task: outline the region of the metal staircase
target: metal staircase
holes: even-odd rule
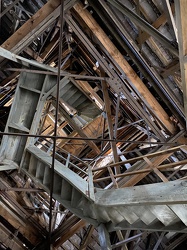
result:
[[[87,175],[84,171],[83,178],[68,168],[68,164],[63,164],[56,160],[55,165],[53,196],[56,199],[65,207],[69,209],[72,213],[96,226],[104,223],[108,231],[123,229],[138,229],[154,231],[170,231],[187,232],[187,211],[186,207],[187,199],[187,180],[179,180],[165,183],[161,183],[118,189],[113,189],[107,190],[94,188],[90,170]],[[3,136],[0,151],[1,167],[4,161],[11,166],[15,163],[41,187],[48,192],[50,191],[52,157],[47,153],[41,150],[34,145],[34,138],[20,137],[21,134],[28,135],[37,133],[38,126],[46,98],[55,91],[56,78],[53,76],[45,76],[40,74],[22,73],[19,81],[14,100],[5,131],[10,134]],[[64,78],[61,84],[61,98],[65,99],[69,104],[78,109],[79,105],[83,105],[68,99],[66,100],[65,88],[71,87],[70,99],[73,99],[73,94],[77,93],[76,99],[80,98],[78,89],[70,84],[68,80]],[[19,132],[19,136],[14,134]]]
[[[22,72],[19,79],[14,99],[6,126],[5,131],[8,135],[3,136],[3,138],[0,149],[0,157],[3,159],[9,160],[13,165],[13,161],[19,165],[23,154],[25,146],[33,142],[34,138],[27,139],[27,136],[21,137],[13,134],[23,134],[27,135],[32,134],[32,135],[37,134],[37,132],[44,105],[47,99],[52,96],[56,96],[56,77],[51,75],[38,74],[28,73]],[[60,100],[67,103],[71,107],[82,116],[84,117],[81,121],[81,117],[78,122],[82,126],[93,118],[100,114],[100,110],[96,106],[87,96],[82,93],[76,85],[71,82],[68,78],[64,77],[61,81],[60,86]],[[77,115],[74,120],[79,118]],[[78,102],[74,101],[78,99]]]
[[[90,197],[90,190],[89,183],[63,164],[56,160],[55,164],[54,185],[54,192],[53,197],[59,201],[62,205],[81,218],[96,226],[102,223],[105,224],[109,231],[120,229],[136,228],[154,231],[173,231],[186,232],[187,230],[186,226],[187,212],[184,205],[187,199],[186,186],[186,181],[175,181],[167,183],[160,183],[126,188],[105,190],[103,189],[94,188],[95,198]],[[27,147],[21,166],[24,172],[28,175],[41,187],[49,193],[50,188],[50,180],[51,182],[50,169],[52,159],[50,155],[34,146]]]
[[[80,117],[84,118],[87,122],[99,115],[101,112],[97,106],[91,99],[91,98],[82,92],[84,90],[80,90],[80,88],[76,82],[70,78],[71,79],[68,79],[64,78],[61,83],[60,87],[60,91],[59,95],[61,100],[73,111],[77,113]],[[55,90],[52,94],[55,98],[56,94],[56,91]]]

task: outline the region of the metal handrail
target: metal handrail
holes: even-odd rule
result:
[[[70,161],[70,157],[73,156],[67,152],[68,155],[70,155],[66,158],[62,156],[56,152],[56,153],[54,154],[63,160],[67,161],[66,162],[66,164],[67,168],[70,164],[72,166],[83,173],[88,176],[88,173],[80,168],[76,165]],[[49,149],[49,147],[48,147],[37,140],[35,143],[37,143],[41,145],[47,149]],[[65,151],[64,153],[66,153]],[[50,150],[51,152],[51,149]],[[82,161],[81,162],[82,164]]]

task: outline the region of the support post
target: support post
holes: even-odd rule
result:
[[[100,244],[102,250],[112,250],[112,246],[111,246],[109,234],[104,224],[100,224],[98,227],[99,238]]]

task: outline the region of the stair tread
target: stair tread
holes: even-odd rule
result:
[[[158,219],[159,220],[166,226],[174,223],[178,221],[179,221],[179,219],[171,209],[166,205],[150,205],[148,206],[150,210]]]
[[[117,209],[116,207],[107,207],[109,208],[105,208],[108,213],[108,215],[111,221],[115,224],[117,224],[124,220],[125,220],[127,219],[123,216],[121,214]]]
[[[130,207],[120,207],[119,205],[118,210],[126,219],[130,224],[132,224],[138,220],[139,218],[132,210]]]
[[[185,204],[178,204],[174,205],[169,205],[170,209],[181,219],[183,223],[187,226],[187,205]]]
[[[56,173],[69,182],[74,187],[87,197],[88,185],[87,181],[83,179],[71,170],[56,160],[55,161],[55,166],[54,168]],[[37,158],[46,164],[46,165],[51,166],[52,162],[52,157],[35,146],[30,146],[27,148],[27,152],[28,151],[36,156],[36,158]]]
[[[89,101],[89,99],[87,99],[87,97],[80,92],[80,94],[79,98],[76,97],[69,101],[67,102],[74,107],[76,110],[78,106],[79,108],[79,104],[80,106],[81,104]]]
[[[129,206],[129,210],[130,208],[132,212],[133,211],[140,219],[141,220],[147,225],[151,224],[156,218],[156,217],[150,210],[147,206]]]
[[[63,92],[62,96],[60,97],[69,104],[71,98],[75,98],[74,97],[79,91],[75,86],[71,86],[71,88],[69,88],[67,92]]]
[[[96,224],[96,220],[100,223],[108,223],[112,222],[115,226],[119,224],[127,227],[132,228],[136,225],[143,225],[143,228],[156,225],[163,227],[167,226],[171,226],[175,223],[179,222],[183,225],[187,223],[186,214],[186,209],[187,205],[151,205],[147,204],[143,205],[135,205],[135,202],[130,205],[125,205],[126,200],[121,200],[117,199],[117,202],[113,200],[111,204],[110,198],[114,195],[116,198],[116,192],[124,192],[124,190],[104,190],[96,189],[96,199],[95,204],[91,199],[87,197],[88,187],[87,181],[83,179],[71,170],[66,167],[55,159],[54,188],[54,195],[62,204],[73,212],[78,216]],[[52,157],[45,152],[35,146],[31,145],[26,149],[25,164],[23,159],[23,165],[29,165],[28,173],[37,181],[49,192],[50,188],[51,174],[50,169],[52,161]]]
[[[69,82],[65,82],[61,88],[60,86],[60,92],[59,96],[62,97],[63,94],[69,91],[69,90],[72,86],[72,84],[68,81]]]

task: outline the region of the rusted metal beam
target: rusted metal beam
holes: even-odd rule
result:
[[[56,138],[60,139],[77,140],[93,141],[97,141],[114,142],[120,142],[134,144],[150,144],[150,142],[146,141],[137,141],[114,139],[106,139],[89,137],[74,137],[66,136],[68,137],[60,136],[56,136]],[[0,132],[0,135],[6,135],[19,136],[28,137],[37,138],[35,137],[42,138],[54,138],[54,136],[46,135],[31,134],[21,133],[4,132]],[[151,144],[158,145],[166,145],[170,146],[183,145],[183,142],[182,144],[178,142],[151,142]]]
[[[136,25],[141,27],[141,29],[147,32],[153,37],[157,40],[159,41],[167,48],[176,56],[178,57],[179,51],[178,53],[178,49],[171,43],[173,42],[169,40],[157,30],[150,25],[150,24],[130,10],[125,6],[117,1],[109,0],[108,0],[110,3],[111,4],[125,15],[130,18],[130,20],[134,22]]]

